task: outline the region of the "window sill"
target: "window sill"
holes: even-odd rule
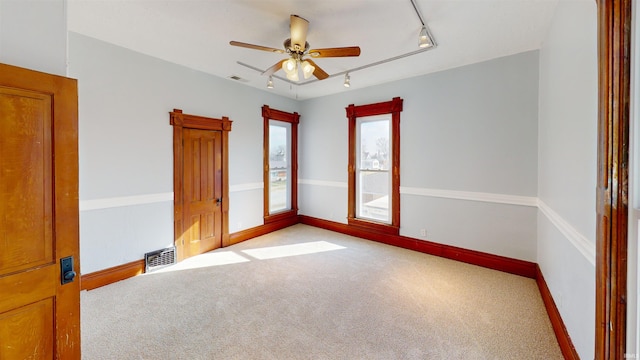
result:
[[[348,225],[355,227],[359,229],[371,232],[381,233],[391,235],[399,235],[399,226],[395,226],[391,224],[387,224],[370,221],[354,218],[348,218]]]
[[[297,211],[297,209],[291,209],[293,210],[289,210],[269,215],[265,216],[264,217],[264,224],[267,224],[284,220],[289,219],[295,218],[298,216]]]

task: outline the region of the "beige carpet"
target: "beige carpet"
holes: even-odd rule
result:
[[[303,225],[295,226],[187,260],[169,269],[140,276],[87,292],[81,292],[83,359],[463,359],[563,359],[534,280],[347,236]]]

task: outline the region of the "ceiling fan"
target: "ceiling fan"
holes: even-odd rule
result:
[[[291,36],[284,41],[284,49],[279,49],[257,45],[234,41],[230,41],[230,45],[265,51],[282,54],[287,53],[291,57],[281,60],[261,74],[271,76],[280,69],[284,70],[288,79],[292,81],[299,81],[299,69],[301,69],[305,79],[308,79],[312,74],[320,80],[326,79],[330,76],[313,61],[309,58],[305,58],[307,55],[314,58],[331,57],[353,57],[361,55],[359,46],[315,49],[309,49],[309,44],[306,40],[309,23],[307,20],[297,15],[290,15],[290,28]]]

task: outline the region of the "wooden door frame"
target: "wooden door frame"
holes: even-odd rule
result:
[[[598,14],[598,151],[596,270],[596,304],[595,359],[624,359],[626,348],[626,322],[628,217],[628,190],[630,103],[631,33],[632,27],[631,0],[597,0]]]
[[[222,165],[222,202],[221,206],[222,224],[222,247],[230,245],[229,238],[229,220],[228,216],[229,208],[228,160],[228,135],[232,128],[232,121],[227,117],[223,117],[219,119],[186,114],[183,113],[181,109],[174,109],[170,114],[170,123],[173,127],[173,158],[174,180],[174,243],[176,247],[178,262],[184,258],[183,248],[184,244],[184,216],[183,197],[184,193],[183,174],[184,165],[183,160],[183,128],[216,131],[221,131]]]

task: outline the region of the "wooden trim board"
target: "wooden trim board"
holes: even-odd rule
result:
[[[398,236],[369,232],[344,224],[303,215],[296,218],[289,218],[244,230],[230,234],[229,243],[234,244],[247,240],[300,223],[332,231],[375,241],[454,260],[530,278],[535,279],[562,353],[565,359],[580,359],[573,344],[541,271],[538,264],[521,260],[425,241],[402,236]],[[132,277],[143,273],[145,268],[144,259],[132,262],[81,276],[81,290],[90,290]]]
[[[95,272],[81,275],[81,290],[91,290],[123,280],[139,275],[144,273],[145,267],[144,259],[142,259]],[[229,245],[241,242],[259,236],[267,234],[271,232],[279,230],[298,223],[298,217],[285,219],[230,234]]]
[[[114,283],[144,273],[145,267],[145,263],[144,259],[139,260],[127,263],[88,274],[83,274],[81,277],[81,290],[92,290],[96,288]]]
[[[349,225],[302,215],[299,217],[301,223],[362,238],[429,254],[501,271],[534,279],[536,278],[536,263],[485,253],[427,241],[419,240],[405,236],[384,234],[367,231],[357,227],[353,227]]]
[[[307,216],[301,215],[293,218],[287,218],[230,234],[229,239],[229,245],[238,243],[300,223],[332,231],[379,242],[394,246],[442,257],[534,279],[537,279],[537,264],[526,261],[431,242],[398,235],[391,235],[372,232],[340,223]],[[144,273],[144,259],[91,273],[82,276],[82,290],[89,290]]]
[[[370,232],[364,232],[359,228],[354,228],[349,225],[302,215],[300,217],[301,223],[349,235],[367,239],[454,260],[530,278],[535,279],[557,340],[564,358],[580,360],[577,353],[540,269],[538,264],[530,262],[471,250],[400,236],[388,235]]]
[[[440,244],[415,239],[403,236],[390,235],[370,232],[344,224],[303,215],[296,218],[289,218],[244,230],[230,234],[229,244],[235,244],[300,223],[332,231],[379,242],[479,266],[535,279],[558,342],[565,359],[580,359],[576,351],[540,269],[536,263]],[[143,273],[145,265],[143,260],[136,261],[81,276],[81,290],[90,290],[132,277]]]
[[[627,326],[627,258],[628,244],[629,168],[634,166],[629,164],[630,101],[632,33],[633,26],[632,11],[633,0],[619,0],[613,1],[597,0],[598,31],[598,129],[596,207],[596,249],[595,350],[594,358],[599,360],[612,359],[622,359],[626,358]]]
[[[580,359],[568,333],[557,307],[539,266],[536,264],[536,281],[544,304],[562,353],[565,359],[576,360]]]
[[[282,229],[299,223],[298,216],[292,217],[287,217],[277,221],[274,221],[261,225],[230,234],[229,241],[229,245],[235,244]]]

